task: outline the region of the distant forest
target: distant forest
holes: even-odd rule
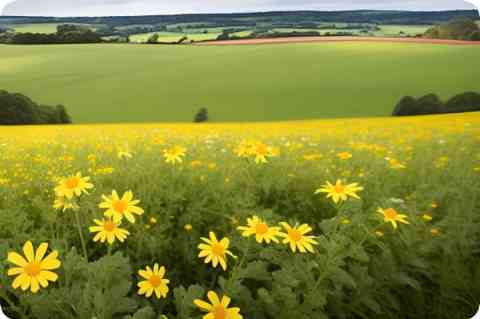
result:
[[[278,24],[320,22],[337,22],[410,25],[428,25],[446,22],[459,17],[469,18],[475,20],[479,19],[479,13],[475,10],[466,10],[431,12],[399,11],[388,11],[361,10],[357,11],[331,11],[327,12],[319,11],[264,12],[254,13],[212,14],[192,14],[170,15],[94,17],[73,17],[67,18],[45,17],[28,17],[0,16],[0,24],[52,23],[69,23],[104,24],[113,27],[127,25],[193,23],[204,23],[210,26],[254,26],[258,23]]]

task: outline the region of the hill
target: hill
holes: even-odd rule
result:
[[[69,112],[76,123],[109,122],[191,121],[200,107],[207,108],[212,121],[260,121],[389,115],[400,98],[406,95],[419,96],[435,91],[443,100],[461,92],[478,91],[480,60],[480,46],[461,46],[385,43],[313,43],[251,46],[176,46],[103,44],[99,45],[33,46],[2,46],[0,52],[0,88],[25,94],[42,104],[63,104],[68,106]]]

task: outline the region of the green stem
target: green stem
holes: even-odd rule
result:
[[[77,228],[79,235],[81,243],[84,256],[85,259],[88,263],[88,257],[85,240],[83,235],[82,228],[80,221],[80,220],[77,209],[76,211],[75,209],[74,213],[76,221]]]

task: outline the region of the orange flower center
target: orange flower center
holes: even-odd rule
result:
[[[126,209],[127,209],[128,205],[125,201],[121,200],[116,200],[112,205],[115,211],[119,213],[123,214]]]
[[[109,232],[113,232],[116,228],[116,226],[114,222],[112,221],[106,221],[103,226],[105,230],[105,231]]]
[[[291,229],[288,231],[288,235],[290,239],[296,242],[301,240],[302,239],[302,235],[298,230],[294,229]]]
[[[396,211],[393,208],[389,208],[384,211],[384,214],[385,218],[392,219],[396,219],[397,215],[398,215]]]
[[[268,231],[268,226],[264,223],[260,223],[256,225],[256,233],[262,235],[267,233]]]
[[[222,305],[217,305],[219,306],[214,307],[213,311],[214,317],[214,319],[225,319],[227,314],[226,310],[225,309]]]
[[[338,194],[344,193],[345,189],[345,186],[341,185],[342,184],[337,184],[334,189],[336,193],[340,193]]]
[[[161,285],[162,281],[162,279],[161,277],[157,275],[154,275],[150,277],[149,281],[151,285],[155,288],[157,288]]]
[[[225,252],[225,248],[221,244],[217,243],[213,245],[211,249],[214,255],[215,254],[217,256],[224,256]]]
[[[266,145],[260,144],[261,145],[257,145],[256,149],[256,153],[261,156],[264,156],[268,154],[268,147]]]
[[[71,177],[66,180],[65,183],[66,188],[70,189],[74,189],[78,187],[79,183],[79,179],[76,177]]]
[[[40,273],[41,269],[40,263],[34,262],[30,262],[32,263],[27,264],[24,269],[25,273],[30,276],[33,277],[37,276]]]

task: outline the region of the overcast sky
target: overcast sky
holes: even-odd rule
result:
[[[0,9],[4,15],[54,16],[88,16],[158,14],[193,13],[238,12],[283,10],[341,10],[374,9],[429,10],[474,9],[473,5],[465,1],[455,0],[315,0],[191,0],[58,0],[0,0]],[[479,4],[480,0],[472,0],[473,3]]]

